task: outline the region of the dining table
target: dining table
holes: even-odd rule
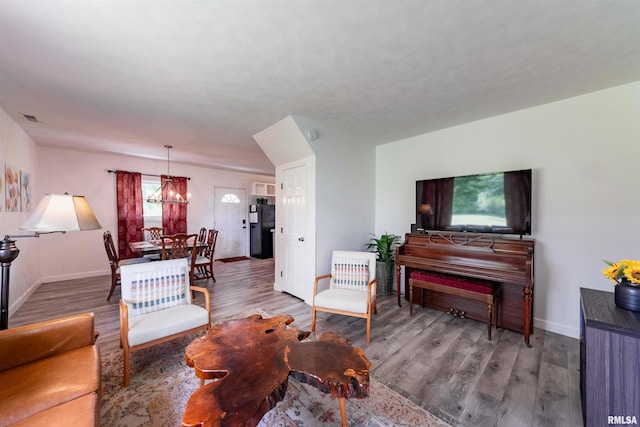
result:
[[[142,241],[130,242],[129,246],[132,251],[137,253],[141,256],[159,254],[162,252],[162,241],[158,240],[159,241]],[[206,242],[196,242],[196,250],[199,251],[206,247]],[[171,246],[171,243],[167,241],[166,245],[169,250]]]
[[[148,241],[137,241],[135,242],[130,242],[129,246],[132,251],[142,256],[161,253],[162,249],[162,244],[160,241],[156,242]]]

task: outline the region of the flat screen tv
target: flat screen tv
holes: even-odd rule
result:
[[[422,180],[416,181],[416,229],[421,232],[429,230],[527,235],[531,235],[531,169]]]

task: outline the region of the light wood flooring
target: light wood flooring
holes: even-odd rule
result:
[[[373,318],[371,344],[365,342],[366,320],[324,313],[318,313],[317,332],[335,331],[365,350],[365,354],[372,364],[372,375],[453,425],[466,426],[582,426],[582,418],[579,387],[579,340],[537,329],[531,337],[531,349],[525,345],[521,334],[502,329],[495,330],[490,342],[486,336],[486,325],[472,320],[455,318],[445,313],[415,306],[413,316],[409,315],[408,303],[403,300],[403,307],[398,307],[396,295],[378,297],[378,314]],[[198,285],[207,286],[211,293],[212,315],[213,320],[261,308],[272,314],[291,314],[295,319],[293,326],[303,330],[310,330],[311,308],[298,298],[273,290],[274,274],[273,260],[252,260],[229,263],[215,262],[217,284],[210,280],[198,281]],[[119,350],[119,326],[118,303],[120,292],[118,287],[109,302],[105,301],[110,285],[110,276],[98,277],[43,284],[10,318],[9,327],[86,311],[94,312],[99,336],[98,341],[102,354]]]

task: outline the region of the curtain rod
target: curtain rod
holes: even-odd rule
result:
[[[115,170],[107,169],[108,174],[109,173],[123,172],[134,173],[138,173],[136,172],[127,171]],[[161,177],[161,175],[157,174],[150,174],[142,173],[140,174],[144,176],[157,177]],[[182,177],[188,180],[192,179],[189,177]],[[179,176],[172,175],[172,177],[177,177]]]

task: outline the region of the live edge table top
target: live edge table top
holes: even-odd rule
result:
[[[334,333],[325,333],[316,341],[302,341],[310,335],[288,326],[295,320],[290,316],[278,316],[264,319],[258,314],[246,318],[227,321],[212,327],[206,335],[193,341],[185,350],[187,365],[194,367],[197,378],[214,380],[197,390],[189,399],[183,420],[183,426],[218,426],[257,425],[265,413],[283,399],[286,392],[289,375],[313,386],[335,398],[366,398],[369,394],[369,371],[371,364],[366,358],[362,349],[353,347],[349,342]]]

